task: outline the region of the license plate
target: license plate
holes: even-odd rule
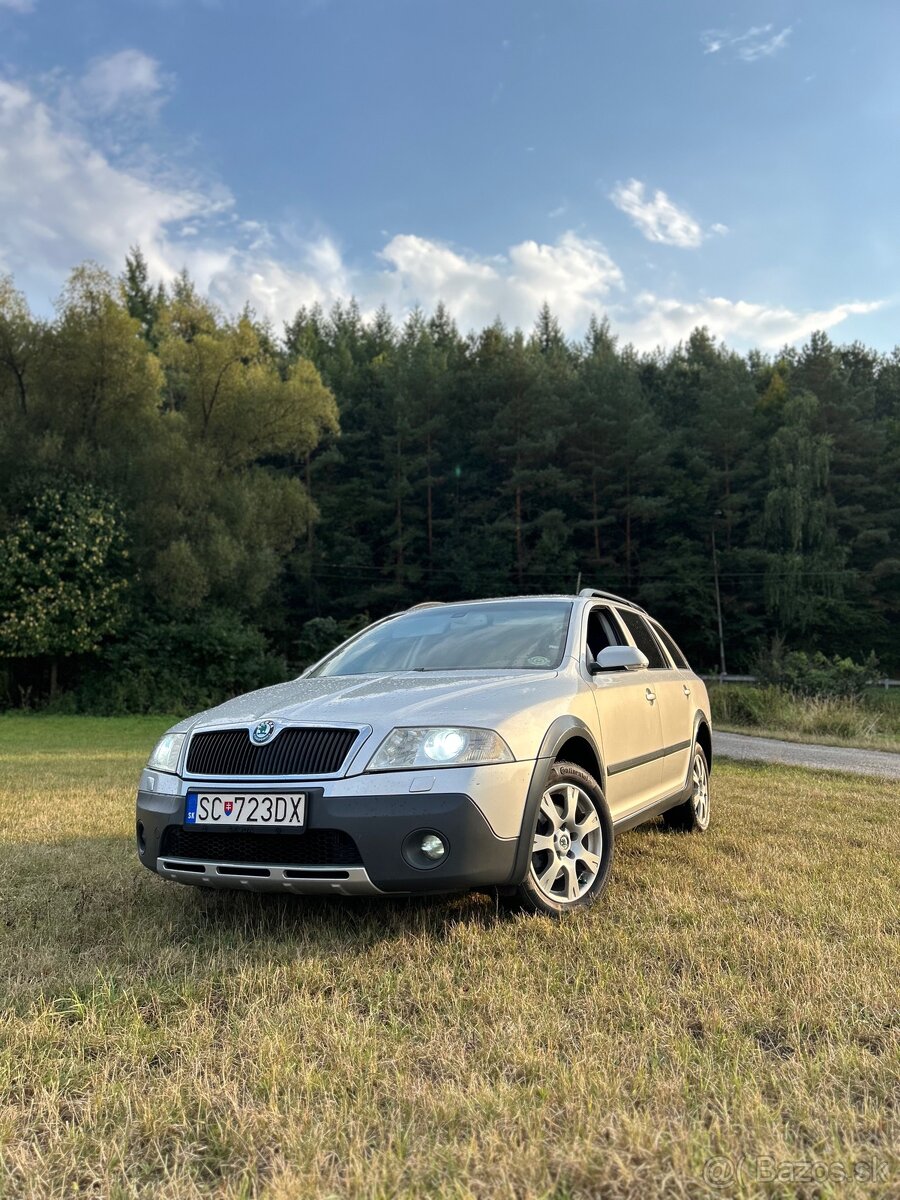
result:
[[[307,797],[305,793],[282,794],[268,793],[238,793],[194,792],[188,794],[186,801],[185,825],[198,825],[303,828],[305,821]]]

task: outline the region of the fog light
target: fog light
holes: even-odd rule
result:
[[[447,849],[445,843],[438,835],[431,833],[424,836],[421,841],[420,848],[423,854],[432,861],[438,861],[446,855]]]
[[[432,870],[442,865],[448,858],[450,851],[449,841],[443,835],[432,829],[418,829],[407,834],[401,846],[402,857],[409,866],[419,870]]]

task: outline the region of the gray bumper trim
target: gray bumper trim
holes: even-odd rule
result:
[[[287,891],[302,894],[385,895],[371,881],[365,868],[358,866],[322,866],[296,867],[281,865],[211,862],[161,856],[157,862],[157,871],[161,876],[184,884],[236,890],[279,892]]]

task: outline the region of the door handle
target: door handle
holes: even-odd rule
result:
[[[684,695],[689,698],[691,694],[691,689],[684,683],[683,688]]]
[[[652,704],[656,698],[655,694],[649,687],[645,689],[645,697],[648,702]]]

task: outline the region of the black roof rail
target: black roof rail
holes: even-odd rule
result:
[[[582,588],[578,595],[582,598],[598,598],[605,599],[624,604],[643,613],[647,611],[633,601],[607,591],[591,588]]]

